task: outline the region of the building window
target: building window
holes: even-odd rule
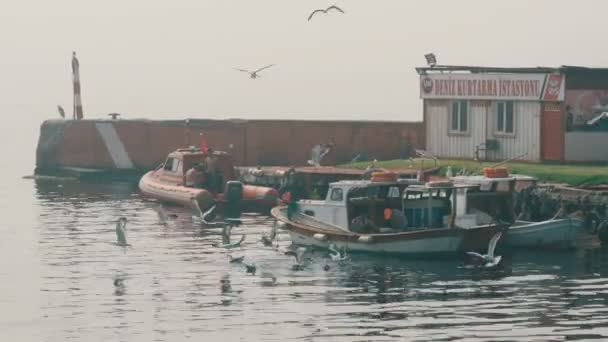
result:
[[[454,133],[468,133],[468,106],[467,101],[456,101],[452,102],[452,106],[450,116],[450,131]]]
[[[504,102],[497,102],[496,131],[497,133],[510,134],[514,134],[514,120],[513,101],[508,101]]]

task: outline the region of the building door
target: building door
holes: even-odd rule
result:
[[[565,134],[565,122],[563,112],[559,103],[543,103],[543,107],[541,119],[541,159],[544,161],[563,161],[564,156]]]

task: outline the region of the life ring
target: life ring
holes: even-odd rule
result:
[[[397,181],[398,177],[396,173],[392,172],[373,172],[371,176],[371,181],[374,182],[393,182]]]
[[[507,168],[503,167],[489,168],[489,167],[483,169],[484,175],[485,177],[490,178],[507,178],[509,175]]]

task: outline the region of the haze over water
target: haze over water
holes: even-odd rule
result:
[[[270,221],[247,216],[249,223],[234,234],[248,233],[243,249],[233,252],[257,263],[258,274],[247,276],[241,266],[228,264],[226,253],[211,246],[220,236],[191,224],[189,211],[174,209],[179,218],[166,227],[158,222],[155,202],[141,198],[133,184],[92,184],[45,182],[20,179],[34,170],[35,148],[41,120],[57,117],[55,106],[60,103],[71,115],[70,53],[76,50],[80,59],[85,117],[99,118],[110,112],[124,112],[126,117],[166,118],[205,117],[420,120],[419,82],[413,68],[424,63],[422,55],[433,50],[441,63],[527,66],[571,64],[602,66],[606,50],[600,42],[605,4],[592,1],[512,1],[498,4],[485,1],[451,2],[383,1],[381,6],[362,1],[339,2],[348,15],[331,15],[307,24],[308,10],[327,5],[324,1],[298,2],[272,1],[89,2],[63,1],[5,1],[0,12],[0,109],[4,118],[0,186],[0,341],[63,341],[70,337],[88,341],[178,341],[187,339],[344,341],[433,340],[526,340],[607,339],[608,252],[600,249],[570,253],[517,253],[506,256],[511,273],[497,279],[479,279],[456,260],[413,260],[355,255],[350,264],[321,268],[330,261],[320,252],[303,272],[291,271],[292,259],[259,243],[260,234],[270,229]],[[114,221],[120,216],[128,217],[129,249],[115,247]],[[278,64],[254,82],[231,68],[249,68],[274,62]],[[287,236],[281,235],[280,245],[288,245]]]

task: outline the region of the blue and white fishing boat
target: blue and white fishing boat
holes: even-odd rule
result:
[[[506,229],[513,221],[509,210],[498,213],[503,208],[508,208],[512,199],[512,185],[507,184],[505,191],[481,191],[479,186],[455,185],[450,182],[431,182],[424,184],[415,184],[410,180],[399,180],[381,175],[374,175],[371,180],[343,181],[331,183],[325,200],[300,200],[290,214],[288,207],[275,207],[271,213],[276,219],[284,223],[284,227],[289,233],[294,244],[327,248],[331,244],[351,251],[408,254],[443,254],[486,250],[490,240],[498,231]]]

